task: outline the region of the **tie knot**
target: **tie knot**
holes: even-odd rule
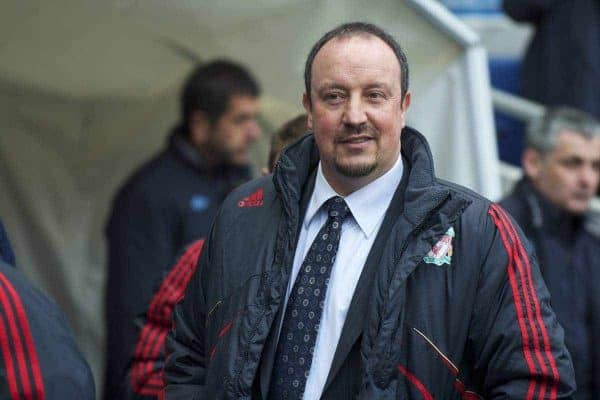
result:
[[[336,196],[331,198],[326,201],[325,206],[328,212],[329,217],[335,218],[343,220],[345,218],[350,214],[350,210],[343,198],[339,196]]]

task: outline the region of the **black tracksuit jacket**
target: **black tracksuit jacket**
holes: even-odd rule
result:
[[[57,305],[30,284],[18,270],[0,260],[0,399],[7,400],[95,400],[95,391],[93,377],[90,369],[77,347],[66,318]]]
[[[404,174],[373,247],[366,263],[354,296],[369,300],[351,304],[336,353],[344,346],[348,353],[334,361],[321,399],[477,399],[512,399],[569,398],[574,389],[573,367],[563,341],[563,332],[549,304],[549,296],[528,244],[519,229],[500,207],[461,187],[435,179],[431,154],[424,136],[407,127],[402,132],[402,151],[405,165]],[[234,191],[223,204],[184,298],[174,311],[174,329],[167,341],[169,354],[165,367],[166,399],[265,399],[271,361],[263,357],[265,346],[272,346],[288,282],[299,229],[306,203],[312,191],[319,153],[310,134],[285,150],[276,167],[274,176],[258,179]],[[427,256],[442,257],[432,247],[447,237],[450,227],[455,233],[445,251],[451,263],[437,265]]]

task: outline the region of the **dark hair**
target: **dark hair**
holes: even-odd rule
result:
[[[271,140],[271,144],[269,156],[269,162],[268,166],[272,172],[279,154],[283,149],[285,147],[308,132],[307,131],[307,114],[301,114],[285,123],[273,136]]]
[[[401,73],[401,98],[407,93],[409,84],[409,70],[407,58],[400,44],[388,33],[374,24],[361,22],[353,22],[343,24],[324,34],[315,44],[310,51],[305,64],[304,76],[306,93],[310,102],[312,70],[314,59],[319,51],[326,43],[335,38],[350,37],[362,35],[372,35],[377,37],[386,43],[393,51],[400,65]]]
[[[181,119],[180,123],[184,134],[189,135],[189,120],[194,111],[201,111],[205,113],[211,123],[216,122],[227,109],[230,98],[234,95],[245,95],[256,97],[260,96],[260,88],[258,84],[246,68],[238,64],[224,60],[216,60],[199,66],[193,70],[186,80],[182,90],[180,99]]]

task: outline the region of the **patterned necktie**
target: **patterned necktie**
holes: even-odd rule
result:
[[[329,279],[338,248],[341,234],[341,226],[345,217],[351,212],[342,197],[337,196],[330,199],[323,205],[328,212],[328,219],[316,236],[302,264],[287,303],[274,362],[269,398],[274,400],[285,399],[296,400],[302,398],[312,362],[313,353],[322,313]]]

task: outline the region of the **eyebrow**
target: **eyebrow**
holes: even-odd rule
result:
[[[337,83],[326,83],[314,89],[319,93],[325,90],[336,89],[346,90],[347,86]],[[381,82],[376,82],[366,86],[364,89],[368,90],[371,89],[383,89],[388,91],[392,91],[389,85],[385,83]]]

